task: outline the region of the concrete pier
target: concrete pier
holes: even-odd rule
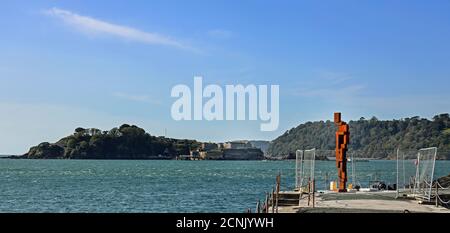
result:
[[[361,192],[354,192],[342,193],[325,191],[323,192],[315,192],[315,199],[310,198],[310,203],[308,206],[308,199],[307,194],[302,195],[302,197],[299,201],[299,192],[290,191],[286,192],[280,192],[279,197],[279,203],[278,212],[281,213],[450,213],[450,210],[443,207],[437,207],[430,203],[426,204],[422,204],[417,200],[409,198],[396,198],[396,191]],[[314,200],[314,208],[311,202]]]

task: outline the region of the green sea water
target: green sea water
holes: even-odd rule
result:
[[[256,201],[264,198],[265,193],[273,188],[276,174],[282,174],[281,190],[293,188],[295,181],[294,175],[295,161],[187,161],[165,160],[28,160],[0,159],[0,212],[243,212],[248,208],[254,209]],[[396,182],[396,161],[355,162],[355,178],[364,186],[371,180],[383,180],[389,183]],[[318,189],[326,188],[325,175],[330,181],[336,172],[334,161],[316,161],[316,181]],[[450,161],[436,161],[435,178],[450,174]]]

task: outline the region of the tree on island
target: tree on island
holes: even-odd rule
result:
[[[349,121],[350,129],[350,140],[349,149],[359,151],[361,156],[372,158],[394,158],[397,147],[404,149],[417,149],[427,147],[438,147],[438,159],[450,159],[450,118],[448,113],[433,116],[432,121],[418,116],[397,120],[379,120],[375,117],[371,117],[369,121],[362,117],[356,121]],[[279,137],[271,142],[267,153],[272,156],[276,156],[295,155],[296,149],[307,149],[314,148],[324,150],[334,150],[335,144],[335,133],[336,127],[332,121],[319,121],[315,122],[307,122],[289,130]]]
[[[198,148],[199,142],[194,140],[180,139],[175,139],[153,136],[145,132],[145,130],[134,125],[123,124],[118,128],[114,128],[108,131],[104,131],[94,128],[87,129],[79,127],[75,129],[74,134],[63,138],[53,144],[45,142],[31,148],[24,156],[27,158],[60,158],[83,159],[144,159],[161,158],[161,156],[168,158],[173,158],[180,154],[189,154],[190,150]]]

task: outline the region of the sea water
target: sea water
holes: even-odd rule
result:
[[[36,160],[0,159],[0,212],[243,212],[248,208],[254,209],[258,200],[263,200],[266,192],[270,192],[275,185],[276,175],[281,174],[281,190],[291,190],[295,184],[295,161],[187,161],[165,160]],[[367,162],[355,162],[355,180],[364,187],[374,180],[382,180],[388,183],[396,183],[396,161],[379,160]],[[325,179],[329,181],[336,179],[335,161],[316,161],[316,189],[328,188]],[[435,178],[450,174],[450,161],[436,161]],[[353,177],[350,173],[349,183]]]

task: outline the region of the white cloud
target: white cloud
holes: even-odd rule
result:
[[[332,84],[337,84],[345,82],[353,78],[352,77],[350,74],[339,72],[322,70],[320,71],[318,71],[317,74],[319,79]]]
[[[147,95],[135,95],[122,92],[117,92],[113,93],[113,96],[123,99],[124,99],[137,102],[142,102],[156,105],[160,105],[163,104],[159,101]]]
[[[305,79],[300,83],[297,84],[297,87],[293,87],[289,93],[294,96],[300,97],[320,99],[322,101],[337,103],[342,102],[346,102],[353,99],[360,98],[364,94],[364,90],[366,90],[367,86],[363,84],[356,82],[352,75],[347,73],[321,70],[314,73],[314,74],[311,78]]]
[[[44,14],[62,19],[67,24],[74,27],[79,30],[86,32],[104,34],[128,40],[149,44],[170,46],[173,47],[198,52],[198,50],[184,44],[177,40],[167,36],[156,33],[142,31],[131,27],[114,24],[87,16],[79,15],[70,11],[53,7],[45,11]]]
[[[343,87],[315,88],[310,89],[306,88],[302,88],[298,90],[293,94],[297,96],[308,97],[332,98],[335,100],[338,98],[342,99],[343,98],[350,98],[354,97],[363,91],[366,87],[365,85],[361,85],[357,84],[355,85],[351,85]]]
[[[231,31],[222,29],[216,29],[208,31],[208,35],[215,38],[224,39],[228,39],[232,37],[233,35],[233,33]]]

